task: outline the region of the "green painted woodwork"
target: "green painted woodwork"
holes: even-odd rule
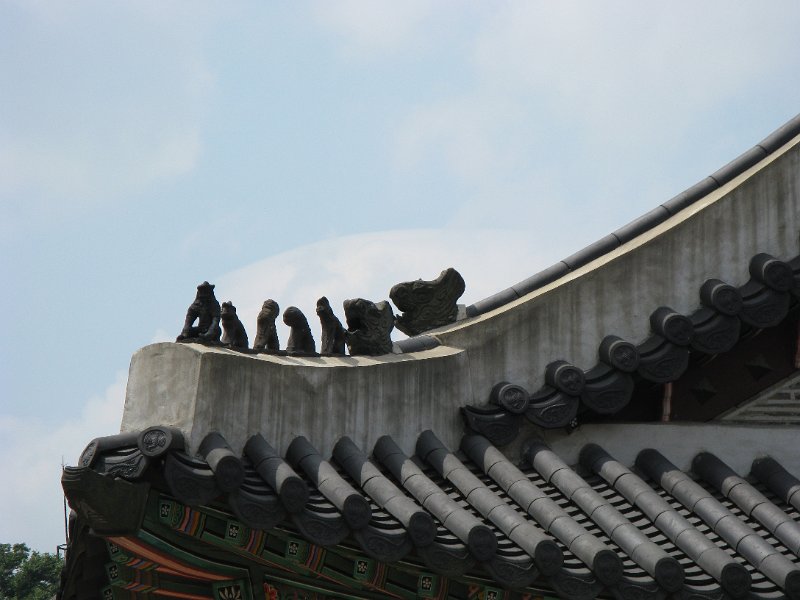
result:
[[[357,546],[344,543],[327,549],[312,544],[284,526],[266,532],[252,529],[218,506],[188,507],[166,494],[151,491],[139,539],[187,564],[226,577],[226,581],[205,585],[206,594],[214,600],[227,600],[241,594],[242,600],[298,598],[319,599],[337,598],[359,600],[385,598],[408,600],[427,598],[442,600],[537,600],[545,598],[531,588],[523,592],[497,589],[486,576],[468,576],[449,578],[431,572],[421,564],[408,560],[388,565],[366,555]],[[138,557],[130,557],[121,549],[109,544],[110,564],[148,568],[147,562]],[[177,592],[176,583],[161,577],[158,584]]]
[[[214,595],[214,600],[253,600],[249,578],[241,580],[220,582],[212,584],[212,588]]]

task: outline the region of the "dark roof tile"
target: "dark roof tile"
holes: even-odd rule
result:
[[[680,211],[707,195],[719,187],[718,182],[709,176],[667,201],[661,205],[672,215],[676,214]]]
[[[768,155],[767,151],[760,145],[756,145],[710,175],[710,176],[720,187],[759,162]]]
[[[466,307],[466,317],[474,317],[491,311],[515,300],[521,296],[512,288],[508,288]]]
[[[785,502],[800,510],[800,480],[790,473],[771,457],[757,458],[752,464],[751,471],[753,475],[766,485],[775,494]]]
[[[362,529],[368,525],[372,517],[372,511],[367,501],[334,469],[332,465],[321,456],[305,437],[299,436],[292,441],[287,450],[287,460],[306,474],[316,486],[319,491],[340,511],[350,527],[355,530]]]
[[[423,434],[418,446],[434,469],[408,459],[390,437],[377,442],[372,460],[346,436],[335,445],[332,463],[323,459],[307,439],[297,438],[285,454],[302,472],[295,473],[260,435],[248,440],[243,458],[244,484],[224,497],[208,462],[173,448],[165,453],[166,462],[147,463],[147,469],[164,469],[166,481],[188,477],[195,495],[188,498],[185,489],[170,490],[182,502],[200,499],[202,504],[215,500],[215,512],[225,507],[248,526],[268,529],[288,520],[301,537],[334,553],[350,535],[367,556],[390,565],[415,553],[425,567],[448,577],[461,577],[478,563],[501,586],[515,588],[533,585],[576,600],[584,594],[687,593],[712,600],[723,591],[735,599],[751,593],[775,598],[781,589],[791,598],[798,570],[775,538],[795,553],[800,549],[800,526],[787,514],[711,454],[701,453],[694,462],[696,472],[723,488],[731,498],[720,501],[655,450],[641,452],[636,464],[656,482],[671,486],[671,494],[654,488],[595,444],[581,451],[582,466],[596,473],[582,477],[541,441],[533,443],[529,455],[549,484],[537,473],[521,471],[499,450],[477,435],[463,437],[464,459],[447,449],[432,431]],[[292,515],[286,510],[272,481],[280,470],[310,487],[309,503]],[[788,494],[795,482],[777,463],[764,459],[753,469],[780,483]],[[123,444],[105,443],[94,465],[101,472],[114,463],[108,459],[136,443],[128,439]],[[738,500],[761,525],[730,509]],[[205,446],[226,447],[224,439]],[[369,513],[348,504],[366,505]],[[177,465],[179,477],[167,473]],[[739,561],[748,560],[752,574]],[[689,504],[690,508],[673,508],[680,503]]]
[[[440,341],[433,336],[428,334],[421,334],[395,342],[398,348],[404,353],[420,352],[434,348],[440,345]]]
[[[777,150],[793,138],[800,134],[800,115],[797,115],[761,141],[757,145],[764,149],[769,154]]]
[[[250,437],[244,446],[244,453],[250,460],[261,478],[274,490],[278,493],[285,508],[292,513],[300,512],[305,506],[308,501],[309,493],[307,485],[266,440],[258,433]]]
[[[511,287],[520,297],[544,286],[556,280],[570,272],[570,268],[564,261],[560,261]]]
[[[606,236],[564,259],[561,262],[565,264],[569,270],[574,270],[583,266],[617,248],[620,244],[619,238],[612,233]]]
[[[671,216],[669,211],[663,206],[658,206],[616,230],[613,235],[623,244],[633,239],[655,227],[665,221]]]

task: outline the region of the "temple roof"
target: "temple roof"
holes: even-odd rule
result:
[[[133,355],[121,434],[93,440],[61,482],[74,513],[61,598],[108,597],[249,598],[304,590],[308,597],[522,598],[530,592],[567,598],[800,598],[800,467],[795,428],[763,425],[777,397],[763,395],[775,385],[796,388],[798,315],[800,310],[800,115],[731,164],[631,224],[522,283],[467,308],[465,317],[399,343],[395,353],[372,356],[295,356],[189,343],[150,345]],[[727,424],[717,418],[745,419],[756,414],[763,424]]]

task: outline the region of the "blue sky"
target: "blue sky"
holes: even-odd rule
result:
[[[234,301],[252,337],[257,306],[268,296],[313,315],[314,300],[325,292],[341,315],[341,300],[359,295],[380,301],[399,280],[434,277],[448,265],[460,269],[467,280],[466,304],[506,287],[589,244],[702,179],[800,112],[800,54],[797,39],[800,3],[643,2],[297,2],[293,3],[99,2],[53,3],[7,0],[0,4],[0,240],[6,321],[0,358],[0,437],[7,483],[0,493],[0,511],[22,517],[0,523],[0,542],[24,541],[46,551],[62,541],[59,471],[62,458],[72,464],[90,438],[118,431],[128,361],[136,348],[176,336],[199,281],[216,282],[218,299]]]

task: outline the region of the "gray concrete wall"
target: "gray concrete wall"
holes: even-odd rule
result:
[[[777,153],[653,230],[562,279],[511,304],[436,334],[443,344],[468,350],[474,403],[486,398],[493,384],[504,378],[534,391],[542,384],[544,365],[559,358],[585,369],[596,364],[599,344],[605,335],[614,334],[635,343],[648,336],[650,312],[664,304],[686,315],[699,306],[699,288],[708,278],[718,278],[737,286],[749,280],[748,267],[751,257],[763,251],[783,259],[800,254],[800,146],[796,138],[790,150]]]
[[[687,314],[699,305],[698,289],[707,278],[717,277],[737,286],[748,280],[748,262],[753,255],[764,251],[784,259],[800,254],[800,136],[729,183],[652,230],[560,280],[496,310],[433,332],[443,346],[419,353],[371,358],[295,358],[247,355],[195,345],[157,344],[141,349],[132,359],[122,430],[131,432],[157,423],[181,427],[194,450],[205,432],[218,430],[239,450],[248,436],[258,430],[281,451],[297,435],[305,435],[326,454],[340,436],[349,435],[368,452],[379,435],[390,434],[410,453],[420,430],[433,428],[446,444],[456,448],[463,430],[458,407],[485,402],[493,384],[505,379],[534,391],[542,384],[545,364],[562,358],[586,369],[597,363],[597,347],[604,336],[612,333],[636,343],[648,336],[649,314],[661,304]]]
[[[363,448],[370,450],[379,436],[389,433],[404,447],[412,448],[417,434],[435,424],[451,444],[457,444],[460,437],[461,423],[456,400],[470,396],[466,353],[440,346],[419,356],[391,355],[383,357],[297,358],[260,355],[243,355],[229,350],[192,344],[159,343],[145,347],[134,354],[130,369],[122,427],[122,431],[137,431],[151,425],[161,424],[175,426],[183,431],[192,449],[196,449],[204,435],[210,431],[221,432],[238,453],[249,435],[259,432],[282,452],[296,435],[306,435],[322,452],[329,452],[340,437],[348,435]]]

